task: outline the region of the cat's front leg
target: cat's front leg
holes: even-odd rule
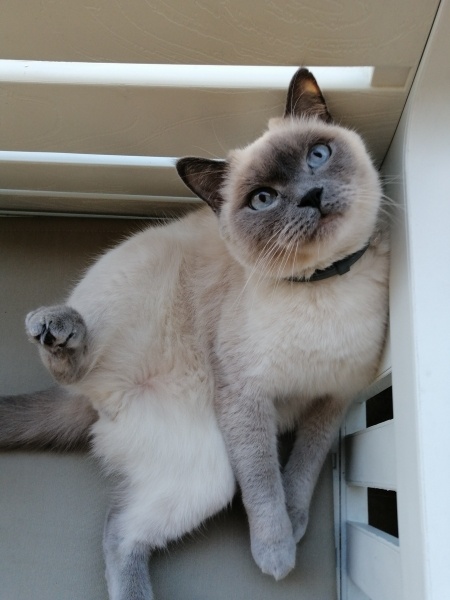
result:
[[[271,575],[278,580],[283,578],[295,567],[295,555],[296,549],[290,520],[286,509],[285,498],[278,461],[275,412],[272,400],[257,392],[257,384],[248,382],[242,384],[236,383],[232,385],[221,385],[218,390],[217,401],[219,420],[226,443],[233,470],[240,486],[243,500],[249,520],[252,553],[255,561],[264,573]]]
[[[56,380],[63,384],[74,383],[82,378],[89,364],[87,330],[85,323],[81,315],[71,307],[64,305],[58,305],[49,307],[43,307],[31,312],[26,316],[25,327],[29,339],[38,346],[39,351],[42,361]]]
[[[283,482],[286,498],[287,509],[292,523],[295,541],[299,542],[304,535],[307,527],[311,500],[321,469],[335,437],[346,408],[347,403],[332,397],[325,397],[315,401],[302,416],[295,443],[283,473]]]

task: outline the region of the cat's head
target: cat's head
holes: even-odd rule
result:
[[[245,148],[231,151],[225,161],[189,157],[180,159],[177,163],[178,173],[187,186],[210,205],[218,217],[222,235],[234,257],[243,264],[277,278],[297,276],[309,276],[314,270],[325,268],[335,261],[361,249],[368,241],[376,224],[381,196],[379,178],[359,134],[333,123],[321,92],[312,74],[306,69],[299,69],[290,83],[284,117],[270,120],[268,129],[262,136]]]

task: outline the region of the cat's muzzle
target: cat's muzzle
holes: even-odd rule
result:
[[[301,208],[310,207],[318,209],[322,213],[322,208],[321,203],[323,191],[323,187],[316,187],[309,190],[301,199],[296,205]]]

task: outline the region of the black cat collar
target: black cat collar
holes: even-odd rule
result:
[[[369,243],[366,246],[354,253],[342,259],[335,262],[325,269],[317,270],[308,278],[300,277],[293,277],[287,278],[287,281],[300,283],[317,281],[329,278],[338,275],[343,275],[350,271],[351,266],[361,258],[369,246]]]

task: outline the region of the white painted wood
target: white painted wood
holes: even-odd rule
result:
[[[297,67],[268,66],[217,65],[138,64],[128,63],[103,63],[48,61],[29,61],[0,59],[0,83],[19,83],[112,86],[232,89],[279,89],[285,91]],[[371,89],[374,72],[374,67],[367,66],[357,67],[322,67],[314,67],[315,77],[321,80],[321,90],[336,89]],[[397,81],[393,81],[389,87],[405,87],[408,74]],[[375,87],[385,86],[380,82],[380,74],[375,79]]]
[[[392,364],[391,352],[390,335],[387,340],[383,355],[383,359],[378,374],[372,383],[365,389],[360,392],[356,397],[354,401],[356,403],[362,403],[388,388],[392,385],[392,373],[391,362]],[[349,429],[346,425],[346,434],[352,433],[358,429],[358,428]]]
[[[387,336],[381,359],[377,377],[376,377],[375,381],[380,381],[380,380],[389,376],[392,370],[391,342],[390,341],[390,332],[388,329]]]
[[[266,127],[268,119],[283,114],[288,78],[284,77],[285,83],[282,89],[267,76],[265,90],[256,89],[249,83],[246,87],[228,88],[226,77],[221,88],[191,87],[188,81],[177,86],[133,86],[120,84],[105,85],[100,78],[98,85],[81,81],[68,83],[62,73],[61,80],[45,83],[5,81],[0,85],[0,108],[2,116],[2,126],[0,130],[0,150],[157,156],[175,156],[199,154],[211,157],[224,157],[230,149],[246,144],[259,136]],[[408,87],[385,88],[361,86],[348,89],[349,81],[343,78],[340,85],[327,86],[327,77],[324,88],[331,112],[342,123],[356,128],[364,137],[377,162],[381,162],[393,134],[406,98]]]
[[[351,579],[347,578],[346,590],[345,595],[345,600],[371,600],[362,590],[353,583]]]
[[[3,118],[0,133],[0,211],[33,210],[23,199],[30,201],[34,190],[36,198],[35,210],[78,212],[127,213],[126,204],[118,205],[116,194],[132,196],[156,196],[162,202],[165,197],[178,197],[181,204],[192,195],[180,181],[173,167],[173,159],[165,158],[166,165],[159,164],[163,158],[190,155],[224,157],[229,149],[245,145],[260,135],[270,117],[282,115],[286,90],[277,89],[267,80],[268,89],[264,91],[253,89],[221,89],[112,85],[68,82],[64,71],[57,69],[51,77],[61,76],[61,83],[28,83],[4,82],[0,89],[0,112]],[[381,162],[394,131],[407,93],[406,87],[384,89],[364,86],[360,89],[347,89],[344,81],[341,89],[331,89],[326,93],[331,110],[338,120],[359,130],[364,136],[375,159]],[[110,205],[104,200],[90,209],[84,194],[112,194]],[[43,194],[46,190],[52,193],[48,203],[43,202]],[[58,193],[66,199],[58,204],[54,196]],[[132,201],[128,214],[137,214]],[[149,214],[156,211],[149,198]],[[145,206],[136,198],[141,210]]]
[[[390,420],[363,430],[346,437],[345,441],[346,447],[345,453],[346,459],[346,478],[348,484],[353,485],[391,490],[396,490],[396,467],[395,444],[395,434],[394,421]]]
[[[363,429],[366,427],[366,407],[364,402],[354,402],[349,409],[344,423],[342,429],[342,435],[345,440],[345,436],[347,436]]]
[[[348,555],[347,559],[348,573],[354,583],[372,600],[399,600],[402,596],[403,587],[399,548],[396,539],[371,527],[353,523],[347,523],[347,549]]]
[[[357,522],[366,525],[368,524],[368,513],[367,490],[368,489],[358,486],[347,485],[345,487],[345,518],[344,523],[351,522]],[[346,484],[346,475],[344,470],[343,479],[342,483]]]
[[[17,214],[38,216],[42,214],[54,216],[82,216],[95,217],[105,215],[109,218],[175,218],[197,206],[201,205],[202,201],[194,198],[186,197],[156,196],[141,194],[68,192],[15,190],[0,189],[0,215],[12,215]]]
[[[448,511],[450,496],[450,478],[448,474],[450,406],[449,399],[450,313],[449,309],[450,287],[450,240],[448,228],[450,217],[450,180],[448,175],[450,116],[450,38],[448,34],[450,19],[450,1],[442,0],[440,9],[398,130],[385,165],[386,176],[402,180],[403,185],[391,185],[387,192],[399,205],[392,235],[391,306],[392,365],[398,472],[397,490],[403,582],[402,600],[441,600],[448,597],[450,588],[450,522]]]
[[[368,527],[368,516],[367,485],[387,487],[386,481],[394,480],[395,463],[389,455],[389,448],[395,447],[393,436],[392,423],[389,424],[387,435],[384,429],[385,424],[366,429],[366,410],[365,401],[383,391],[392,385],[390,336],[389,331],[377,376],[372,384],[358,395],[348,412],[342,430],[340,462],[341,466],[341,477],[338,497],[340,508],[340,562],[341,566],[340,581],[340,600],[372,600],[349,576],[349,558],[355,557],[350,555],[349,550],[352,540],[347,523],[352,522],[363,528]],[[379,429],[381,429],[381,440],[376,440],[380,435]],[[357,569],[357,563],[353,562],[353,568]]]
[[[52,167],[59,165],[76,165],[102,167],[135,167],[172,169],[176,159],[172,157],[146,156],[118,155],[111,155],[68,153],[49,152],[37,151],[33,152],[25,151],[0,151],[0,162],[7,164],[21,163],[22,164],[48,164]]]
[[[61,153],[56,154],[57,159],[53,159],[52,153],[28,153],[9,153],[5,160],[0,160],[0,185],[3,190],[15,189],[57,192],[88,193],[113,193],[187,197],[191,195],[176,173],[173,160],[167,164],[157,165],[150,158],[141,157],[140,163],[134,164],[133,157],[119,156],[111,156],[111,160],[103,162],[95,155],[77,155]],[[74,156],[83,156],[87,159],[83,161],[70,159]]]
[[[358,395],[355,400],[356,405],[364,402],[382,392],[392,385],[392,373],[390,369],[382,375],[377,377],[370,386],[369,386]],[[355,432],[358,428],[352,429],[346,426],[346,433],[349,434]]]

